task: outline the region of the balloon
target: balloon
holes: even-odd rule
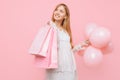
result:
[[[91,46],[87,47],[87,49],[85,51],[83,56],[84,62],[87,66],[97,66],[101,63],[103,58],[103,54],[102,54],[101,50],[98,49],[94,47]]]
[[[106,45],[106,46],[101,49],[103,53],[107,54],[105,53],[111,53],[113,50],[113,45],[111,41]]]
[[[85,35],[87,39],[89,38],[91,34],[97,27],[98,26],[94,23],[90,23],[86,26],[85,31]]]
[[[90,40],[90,41],[92,45],[93,46],[97,48],[101,48],[106,46],[109,42],[111,38],[111,34],[109,30],[103,27],[98,27],[100,28],[95,29],[92,33],[89,40]]]

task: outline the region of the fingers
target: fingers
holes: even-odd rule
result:
[[[81,47],[85,47],[89,46],[89,44],[85,42],[84,42],[80,44],[83,46]]]
[[[81,50],[85,50],[87,48],[85,47],[81,47]]]
[[[89,40],[85,40],[82,44],[85,48],[86,47],[90,45],[90,41]]]
[[[47,24],[50,25],[50,21],[48,21]]]
[[[85,43],[90,44],[90,41],[88,40],[86,40]]]

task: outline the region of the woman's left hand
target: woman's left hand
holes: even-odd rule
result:
[[[72,48],[73,52],[81,51],[79,50],[85,50],[87,46],[88,47],[90,44],[89,40],[85,40],[87,41],[82,42],[79,44],[74,46],[73,50]]]
[[[80,44],[82,45],[80,46],[84,47],[88,47],[90,45],[90,41],[88,40],[86,40]]]

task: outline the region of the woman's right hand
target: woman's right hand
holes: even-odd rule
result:
[[[48,20],[47,25],[50,25],[50,21],[49,22]]]

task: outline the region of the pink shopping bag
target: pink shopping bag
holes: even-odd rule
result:
[[[42,68],[49,69],[53,68],[57,68],[58,66],[57,57],[58,59],[57,50],[57,39],[56,30],[52,28],[51,27],[49,34],[46,39],[47,39],[51,40],[49,42],[48,49],[47,50],[46,57],[44,57],[36,55],[35,57],[35,61],[34,62],[37,67]],[[50,35],[50,39],[49,39],[49,35]],[[41,52],[40,50],[39,54]],[[44,45],[43,47],[45,47]],[[47,41],[48,40],[46,40],[46,41]]]
[[[37,34],[35,38],[32,43],[31,48],[30,46],[29,53],[33,55],[34,55],[35,59],[34,57],[34,62],[37,67],[42,68],[48,69],[51,68],[56,68],[58,67],[57,63],[58,65],[57,58],[57,34],[56,30],[53,26],[47,25],[46,26],[41,28]]]
[[[39,55],[45,57],[46,56],[45,51],[47,49],[42,49],[42,47],[46,41],[46,37],[47,38],[49,33],[50,33],[51,26],[47,25],[41,28],[40,29],[34,39],[29,49],[29,53],[33,55]],[[40,50],[44,51],[40,53]],[[46,45],[49,43],[47,42],[48,43],[44,45]],[[48,42],[48,39],[47,40]]]

